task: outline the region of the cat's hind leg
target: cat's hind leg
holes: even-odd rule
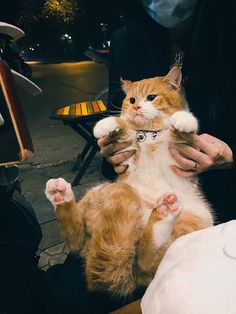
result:
[[[46,186],[45,193],[47,197],[54,206],[61,231],[66,244],[67,244],[71,251],[79,252],[82,249],[85,237],[84,225],[83,220],[83,214],[86,204],[81,203],[81,206],[77,205],[70,183],[66,182],[62,177],[57,179],[51,179],[47,182]]]
[[[182,207],[179,203],[175,194],[171,193],[166,193],[157,199],[157,207],[153,209],[150,216],[147,224],[145,227],[143,236],[140,241],[138,251],[138,265],[142,272],[151,273],[154,275],[157,268],[167,249],[170,244],[173,228],[175,221],[182,211]]]
[[[171,193],[165,193],[165,194],[158,198],[157,201],[157,206],[156,210],[161,216],[166,217],[171,213],[175,216],[175,215],[179,215],[182,210],[182,206],[178,203],[176,194]]]
[[[93,233],[91,238],[86,268],[86,274],[89,291],[106,291],[115,296],[126,296],[132,293],[136,287],[136,277],[133,269],[135,264],[137,243],[143,230],[141,222],[141,214],[142,202],[136,191],[130,185],[123,183],[112,183],[103,187],[97,198],[97,202],[102,204],[100,211],[102,216],[99,225]]]
[[[173,241],[183,235],[185,235],[194,231],[195,231],[209,227],[213,225],[213,218],[208,209],[204,210],[206,211],[205,217],[199,215],[187,210],[184,210],[179,216],[176,220],[173,227],[172,240]]]
[[[46,196],[50,201],[53,205],[55,207],[59,204],[61,204],[65,202],[69,202],[73,200],[74,199],[74,195],[72,191],[70,183],[66,182],[63,178],[59,178],[55,179],[51,179],[47,181],[46,186],[45,192]]]

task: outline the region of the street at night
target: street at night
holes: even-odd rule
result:
[[[40,222],[44,223],[56,218],[54,212],[44,195],[45,184],[48,178],[62,176],[71,182],[76,174],[72,172],[72,168],[78,154],[83,148],[85,143],[83,138],[81,137],[68,126],[64,126],[62,121],[51,120],[50,116],[55,109],[66,105],[84,101],[92,101],[100,91],[107,87],[108,73],[106,65],[96,63],[92,61],[83,61],[79,62],[46,63],[34,62],[30,62],[33,72],[32,80],[43,90],[42,94],[34,97],[28,96],[20,90],[20,96],[34,145],[35,152],[33,157],[21,167],[21,177],[24,194],[33,205]],[[81,196],[86,188],[86,184],[81,188],[75,188],[75,193]],[[98,165],[94,165],[93,171],[97,172],[99,178],[99,170]],[[84,181],[89,180],[91,184],[91,176],[84,176]],[[93,177],[96,182],[96,176],[93,172]]]
[[[76,176],[88,152],[81,157],[81,153],[88,142],[70,127],[61,121],[50,118],[55,109],[73,104],[88,102],[101,99],[107,103],[108,85],[108,64],[111,33],[121,25],[121,13],[119,4],[114,4],[106,0],[97,2],[85,0],[39,0],[18,0],[5,2],[1,7],[0,18],[0,55],[3,60],[2,67],[6,66],[10,79],[11,75],[9,67],[21,75],[38,85],[42,93],[34,97],[18,86],[16,88],[26,119],[34,147],[34,155],[19,164],[19,175],[16,165],[8,167],[2,166],[2,173],[8,173],[13,169],[18,173],[10,183],[5,183],[5,175],[2,175],[3,189],[0,200],[4,208],[2,221],[3,225],[0,241],[2,245],[0,251],[4,265],[0,267],[0,280],[5,291],[1,295],[7,302],[0,301],[0,313],[28,314],[47,313],[34,303],[45,303],[40,290],[38,301],[34,300],[35,292],[33,288],[36,282],[37,270],[46,270],[54,265],[63,264],[69,253],[69,249],[60,233],[55,211],[45,194],[46,182],[52,178],[63,178],[72,184]],[[72,187],[77,201],[91,188],[105,181],[105,177],[101,173],[101,158],[94,138],[90,135],[93,155],[79,185]],[[105,110],[104,104],[100,101],[94,103],[93,113]],[[5,116],[0,111],[0,124],[8,129]],[[16,116],[20,125],[28,133],[21,116]],[[21,153],[28,151],[23,145],[22,150],[16,157],[21,159]],[[5,105],[7,97],[3,92],[3,100],[1,104]],[[16,118],[9,114],[11,122]],[[54,304],[53,308],[49,313],[54,314]],[[93,127],[94,123],[89,123],[89,127]],[[13,97],[18,105],[17,97]],[[7,236],[7,244],[3,241]],[[37,241],[34,246],[34,236]],[[15,145],[9,145],[15,149]],[[29,144],[31,139],[27,138]],[[7,201],[5,206],[5,196]]]
[[[34,97],[29,97],[22,94],[22,101],[35,146],[35,157],[38,161],[43,162],[48,161],[48,156],[52,153],[50,162],[62,157],[58,154],[57,147],[54,147],[55,143],[66,145],[63,151],[67,153],[67,145],[73,141],[78,150],[78,138],[71,129],[64,127],[61,121],[52,121],[49,117],[56,108],[71,104],[78,102],[94,100],[95,96],[108,85],[108,72],[107,67],[103,64],[94,63],[93,61],[82,61],[80,62],[53,63],[49,64],[35,62],[30,64],[33,71],[33,75],[32,79],[43,91],[41,95]],[[49,137],[53,139],[49,148],[44,142],[45,138],[47,141]],[[68,150],[68,156],[72,156],[74,154]],[[46,155],[44,150],[46,147]],[[70,148],[75,149],[70,146]]]

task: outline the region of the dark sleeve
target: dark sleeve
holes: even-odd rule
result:
[[[103,158],[102,162],[101,171],[102,169],[102,174],[108,179],[112,181],[114,181],[116,179],[117,175],[112,164],[108,163],[105,158]]]
[[[113,33],[111,40],[110,54],[109,59],[109,109],[112,114],[119,114],[122,102],[124,98],[124,94],[121,87],[121,78],[126,79],[125,72],[125,68],[127,67],[126,62],[126,58],[123,54],[123,50],[120,43],[124,43],[125,32],[125,28],[122,27]]]
[[[111,41],[109,65],[109,103],[111,110],[116,111],[120,109],[124,95],[123,90],[122,92],[120,79],[136,81],[147,78],[168,74],[169,66],[169,39],[167,30],[156,23],[153,19],[149,17],[143,9],[137,8],[134,14],[129,14],[126,18],[125,25],[114,31],[111,37]]]

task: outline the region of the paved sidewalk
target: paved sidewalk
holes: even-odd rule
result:
[[[93,62],[83,61],[84,62],[52,64],[31,64],[33,72],[33,76],[32,80],[42,88],[43,94],[33,99],[30,99],[24,95],[20,95],[35,148],[35,153],[32,159],[20,166],[20,180],[23,192],[26,198],[33,207],[42,229],[43,237],[38,252],[41,257],[39,263],[40,269],[46,269],[51,266],[59,263],[63,263],[68,253],[68,248],[66,248],[61,237],[53,207],[46,198],[44,194],[45,186],[48,179],[62,177],[69,182],[72,182],[76,174],[72,169],[77,157],[77,154],[82,151],[85,143],[70,127],[66,126],[60,121],[50,120],[49,116],[52,112],[52,108],[66,102],[73,103],[74,101],[93,100],[95,95],[101,90],[107,86],[107,67],[101,64],[97,64]],[[105,180],[100,171],[101,158],[96,156],[81,181],[81,184],[73,188],[76,198],[80,199],[85,191]]]
[[[21,166],[21,182],[25,196],[31,203],[36,211],[42,229],[43,237],[39,247],[38,254],[40,255],[39,266],[42,269],[46,270],[47,268],[56,264],[63,263],[69,251],[65,246],[59,230],[54,210],[52,206],[44,194],[45,185],[48,179],[52,178],[61,177],[65,178],[69,182],[73,181],[75,174],[72,170],[75,160],[70,160],[68,161],[57,164],[53,164],[37,167],[27,165]],[[81,184],[73,188],[77,200],[79,200],[85,193],[90,188],[101,183],[105,180],[100,171],[101,158],[97,155],[91,164],[85,175],[81,181]],[[40,207],[40,213],[36,210]]]

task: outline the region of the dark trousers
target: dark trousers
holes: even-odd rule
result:
[[[86,314],[102,314],[109,313],[114,310],[139,298],[143,295],[143,290],[137,291],[129,298],[117,300],[108,295],[100,293],[92,293],[88,292],[86,282],[84,275],[84,261],[76,256],[70,254],[64,264],[51,267],[46,272],[38,270],[36,253],[41,237],[41,231],[32,207],[24,198],[19,189],[15,189],[13,192],[0,196],[0,294],[0,314],[50,314],[54,313],[61,314],[73,314],[77,313]]]
[[[13,314],[30,314],[34,313],[34,298],[40,274],[37,268],[37,262],[36,253],[41,236],[41,230],[33,210],[29,203],[25,200],[20,191],[18,185],[15,190],[5,193],[0,193],[0,313]]]
[[[77,313],[82,314],[107,314],[129,303],[142,297],[144,290],[142,289],[137,290],[133,295],[127,298],[121,299],[112,298],[111,296],[103,293],[94,293],[88,292],[86,282],[84,275],[84,260],[71,254],[67,259],[63,265],[57,265],[49,269],[45,274],[42,280],[40,290],[40,298],[43,302],[39,305],[40,313],[49,314],[53,313],[62,314],[73,314]]]

